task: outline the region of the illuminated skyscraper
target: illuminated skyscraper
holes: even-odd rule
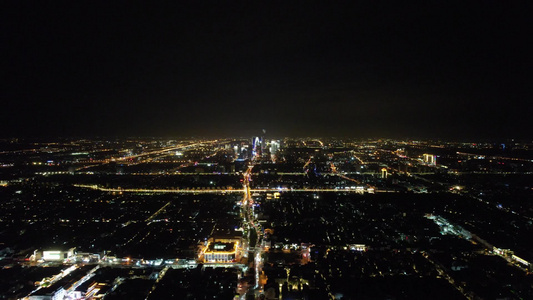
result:
[[[279,151],[280,145],[280,141],[278,140],[272,140],[270,144],[270,148],[269,150],[272,155],[274,155]]]
[[[253,137],[252,144],[252,154],[255,158],[255,156],[260,156],[262,155],[263,141],[261,137]]]

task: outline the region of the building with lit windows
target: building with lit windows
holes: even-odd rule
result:
[[[255,156],[261,156],[263,151],[262,151],[264,147],[263,145],[263,141],[262,137],[254,137],[252,140],[252,155]]]
[[[230,263],[237,262],[241,259],[242,245],[242,232],[234,231],[232,232],[218,233],[209,238],[206,245],[203,249],[203,263]]]
[[[204,254],[204,263],[212,263],[223,262],[221,263],[236,262],[237,260],[237,251],[239,244],[238,242],[231,242],[227,243],[221,242],[209,242],[207,246],[206,245],[206,250]]]
[[[428,164],[428,165],[435,166],[437,161],[437,156],[432,154],[423,154],[423,156],[424,162]]]

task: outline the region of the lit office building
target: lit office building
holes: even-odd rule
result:
[[[437,157],[436,155],[428,154],[423,154],[424,162],[428,164],[429,165],[434,166],[436,165]]]
[[[221,242],[211,242],[206,246],[206,250],[204,254],[204,262],[209,263],[221,262],[225,263],[230,262],[235,262],[237,259],[237,254],[238,242],[231,242],[227,243]]]
[[[219,232],[210,238],[209,238],[205,247],[203,251],[203,263],[228,263],[237,262],[240,258],[240,254],[242,251],[242,232],[232,231],[234,232]]]

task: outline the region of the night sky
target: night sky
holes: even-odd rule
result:
[[[171,5],[154,5],[148,1],[142,6],[124,1],[38,1],[5,1],[0,4],[1,98],[1,137],[96,136],[225,136],[254,135],[265,129],[270,136],[309,136],[478,139],[531,138],[533,107],[533,9],[525,6],[512,6],[511,1],[401,1],[393,6],[387,1],[321,3],[300,0],[289,5],[284,1],[176,1]]]

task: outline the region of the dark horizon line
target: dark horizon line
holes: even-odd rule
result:
[[[377,136],[358,136],[338,135],[340,136],[286,135],[281,136],[279,135],[259,134],[251,135],[225,135],[220,135],[84,135],[46,136],[36,136],[26,135],[5,137],[7,136],[0,137],[0,141],[7,141],[16,139],[29,140],[83,140],[81,139],[94,140],[98,139],[109,140],[140,139],[164,139],[169,140],[192,139],[246,139],[258,136],[262,136],[268,139],[283,139],[287,138],[298,139],[322,139],[324,138],[331,139],[374,140],[391,140],[400,141],[409,140],[414,141],[418,140],[422,141],[468,143],[497,143],[504,142],[527,143],[533,143],[533,138],[510,137],[500,138],[461,138],[410,136],[397,137]]]

